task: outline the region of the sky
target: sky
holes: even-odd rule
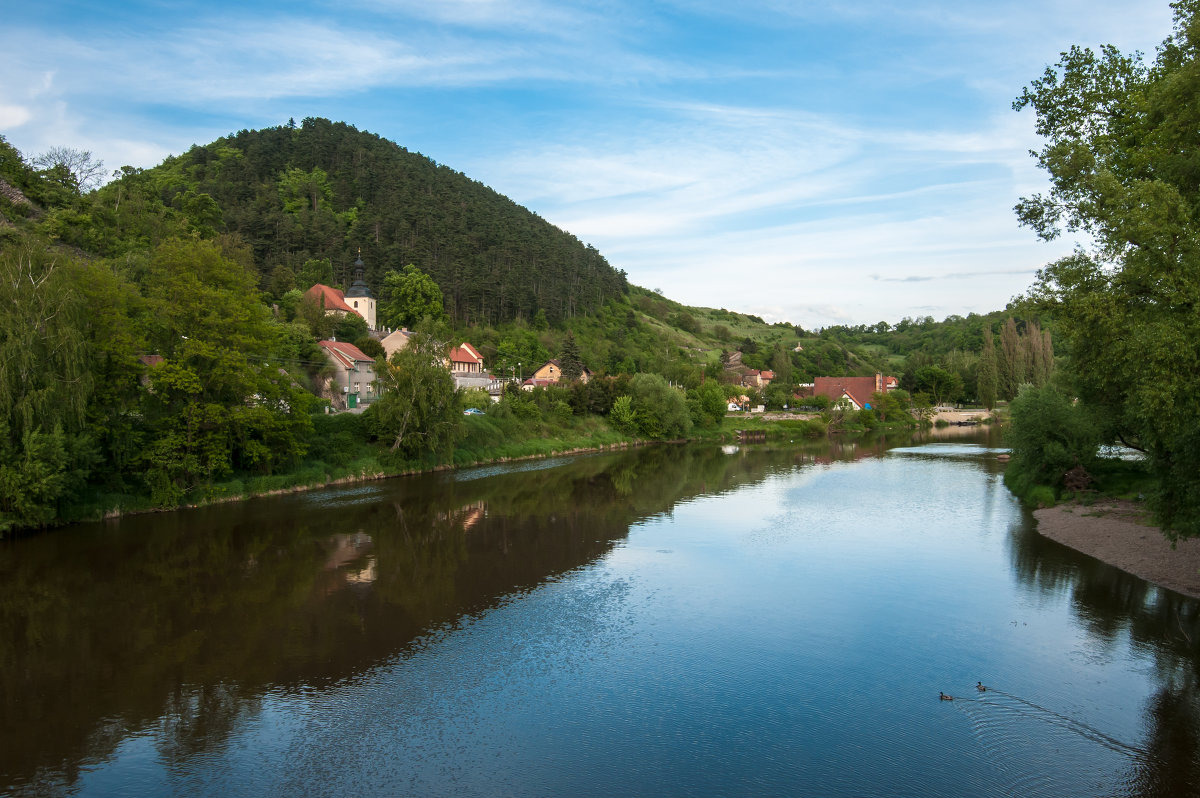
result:
[[[321,116],[368,130],[480,181],[600,250],[631,282],[692,306],[721,307],[812,328],[992,312],[1030,287],[1037,268],[1072,251],[1072,239],[1043,242],[1017,224],[1012,209],[1018,198],[1044,190],[1046,182],[1028,152],[1039,147],[1032,111],[1013,112],[1012,100],[1073,44],[1149,53],[1172,31],[1167,0],[995,0],[988,2],[841,0],[368,0],[45,2],[8,1],[0,18],[0,133],[28,158],[57,145],[90,151],[110,169],[155,166],[166,157],[232,133]]]

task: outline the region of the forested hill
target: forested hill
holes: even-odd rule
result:
[[[338,282],[348,282],[350,267],[361,247],[368,283],[377,290],[387,270],[400,270],[410,262],[433,277],[444,293],[446,310],[458,324],[496,324],[518,318],[532,318],[541,309],[551,322],[594,313],[609,299],[626,291],[625,273],[611,267],[599,252],[479,182],[387,140],[344,123],[309,118],[302,123],[239,133],[192,149],[150,170],[124,170],[125,175],[97,192],[94,216],[113,216],[111,240],[78,243],[110,255],[123,246],[142,245],[158,236],[158,219],[137,219],[136,214],[161,203],[159,214],[184,214],[188,226],[201,234],[235,233],[252,247],[262,287],[277,297],[293,286],[304,289],[304,263],[328,258]]]

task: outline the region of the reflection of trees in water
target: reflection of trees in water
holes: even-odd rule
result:
[[[1069,593],[1073,610],[1093,638],[1111,647],[1129,641],[1138,649],[1151,652],[1158,688],[1147,710],[1148,739],[1145,756],[1136,761],[1127,782],[1140,796],[1200,795],[1200,708],[1197,684],[1200,668],[1200,602],[1156,586],[1046,538],[1036,532],[1030,519],[1011,532],[1010,541],[1014,569],[1021,582],[1053,596]]]
[[[327,683],[348,678],[408,649],[427,634],[604,556],[637,524],[696,496],[719,494],[815,463],[881,455],[892,441],[870,440],[744,446],[728,454],[712,446],[664,446],[579,458],[557,468],[506,472],[474,480],[443,473],[187,512],[125,518],[116,524],[68,530],[0,545],[0,741],[0,791],[40,773],[52,784],[72,784],[80,761],[112,754],[133,730],[153,732],[165,762],[181,763],[212,751],[259,711],[258,699],[267,687]]]
[[[327,502],[301,496],[122,519],[119,523],[69,529],[26,540],[6,541],[0,551],[0,767],[0,791],[36,776],[60,785],[74,783],[80,760],[109,757],[132,730],[153,730],[165,761],[181,762],[213,749],[255,712],[264,687],[343,680],[397,653],[427,632],[493,606],[504,597],[601,558],[640,520],[669,510],[682,499],[760,480],[774,470],[792,468],[796,449],[743,451],[731,457],[712,447],[661,446],[607,456],[583,457],[561,467],[459,482],[451,475],[431,475],[331,493]],[[372,498],[351,502],[356,490]]]

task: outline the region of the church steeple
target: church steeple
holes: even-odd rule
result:
[[[344,295],[346,302],[360,315],[367,321],[368,328],[372,330],[376,329],[376,302],[365,280],[365,265],[361,257],[361,247],[354,265],[354,278],[349,288]]]
[[[372,295],[364,279],[365,269],[365,265],[361,257],[361,248],[359,248],[357,260],[353,263],[354,269],[354,278],[349,289],[344,296],[351,297],[371,297]]]

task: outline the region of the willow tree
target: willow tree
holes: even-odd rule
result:
[[[1200,426],[1196,417],[1196,398],[1200,393],[1200,103],[1200,0],[1174,2],[1175,26],[1151,65],[1106,45],[1098,52],[1074,46],[1015,100],[1014,109],[1032,108],[1037,115],[1036,128],[1046,143],[1034,156],[1050,178],[1050,191],[1021,200],[1016,209],[1020,221],[1048,241],[1065,232],[1086,234],[1094,246],[1046,266],[1039,274],[1033,294],[1052,310],[1064,342],[1075,393],[1104,423],[1107,438],[1143,450],[1160,484],[1152,503],[1162,524],[1174,535],[1200,535]]]
[[[60,502],[69,499],[87,477],[94,454],[83,423],[92,389],[89,350],[84,332],[86,307],[79,287],[78,264],[34,241],[0,250],[0,534],[14,528],[43,525],[56,519]]]

